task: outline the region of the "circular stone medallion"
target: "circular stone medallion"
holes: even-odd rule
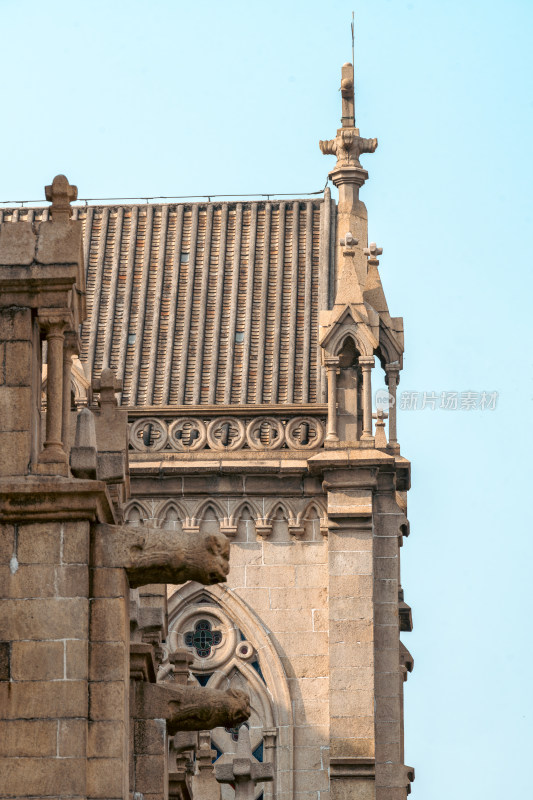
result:
[[[245,438],[245,431],[243,423],[238,418],[228,417],[223,417],[212,420],[209,424],[207,430],[207,440],[210,448],[214,450],[236,450],[243,446]]]
[[[143,418],[135,421],[130,428],[130,441],[135,450],[150,452],[162,450],[165,446],[168,438],[168,433],[166,424],[162,421],[156,418]]]
[[[246,436],[248,444],[253,450],[267,450],[280,449],[283,445],[285,440],[284,429],[282,423],[273,417],[259,417],[248,424],[246,432]]]
[[[200,419],[184,417],[176,420],[171,424],[169,431],[169,439],[172,447],[181,452],[186,452],[200,450],[205,446],[207,439],[207,432],[205,424]]]
[[[320,421],[312,417],[297,417],[289,421],[286,428],[286,437],[289,447],[293,449],[315,449],[321,446],[324,438],[324,429]]]

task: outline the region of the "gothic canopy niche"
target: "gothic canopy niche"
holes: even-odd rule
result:
[[[191,582],[179,588],[169,600],[169,631],[167,641],[168,652],[172,653],[178,648],[187,648],[194,657],[191,667],[191,673],[200,685],[218,689],[237,688],[245,691],[250,695],[252,713],[248,722],[253,754],[258,761],[273,763],[275,776],[292,769],[292,713],[287,681],[283,667],[267,631],[253,611],[229,589],[219,585],[207,587]],[[236,755],[238,728],[217,728],[210,733],[217,763],[230,762]],[[255,798],[276,798],[280,790],[276,780],[272,783],[257,784]],[[233,788],[225,783],[221,788],[222,800],[233,800],[235,795]]]

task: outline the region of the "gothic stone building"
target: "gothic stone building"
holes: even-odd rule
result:
[[[82,327],[80,359],[72,367],[72,399],[77,408],[91,402],[91,382],[108,366],[116,374],[120,408],[127,410],[130,496],[122,512],[129,526],[167,532],[222,533],[232,542],[228,583],[205,586],[193,581],[163,589],[154,584],[143,592],[144,640],[157,642],[160,683],[168,680],[169,666],[188,650],[189,683],[214,689],[243,688],[251,698],[250,737],[254,759],[273,765],[273,781],[256,781],[251,796],[287,800],[345,800],[405,800],[415,773],[403,763],[403,684],[414,663],[399,634],[412,628],[400,581],[400,548],[409,532],[406,503],[411,471],[397,441],[395,400],[403,351],[403,320],[390,315],[378,269],[380,249],[367,241],[367,213],[358,193],[368,177],[359,156],[375,151],[378,140],[362,138],[355,124],[352,65],[342,67],[342,121],[334,139],[320,142],[322,153],[337,157],[329,178],[338,189],[338,203],[327,188],[320,199],[73,207],[73,219],[82,222],[88,317]],[[208,767],[234,763],[239,727],[219,726],[204,741]],[[180,768],[194,769],[194,749],[176,735],[169,749],[170,784]],[[48,209],[1,210],[0,221],[47,221]],[[235,797],[234,784],[222,783],[223,800]],[[388,399],[387,408],[372,403],[378,388]]]

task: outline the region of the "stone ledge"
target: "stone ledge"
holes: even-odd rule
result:
[[[331,778],[354,778],[371,779],[375,780],[375,759],[366,757],[348,756],[344,757],[334,757],[330,758],[330,774]]]
[[[262,452],[258,459],[256,452],[249,459],[243,460],[243,452],[247,453],[251,451],[237,452],[239,459],[230,459],[226,457],[215,460],[211,456],[210,460],[201,461],[197,459],[191,460],[174,459],[162,460],[159,453],[157,460],[146,460],[146,454],[138,454],[141,458],[137,461],[134,454],[129,450],[130,473],[141,472],[145,474],[159,474],[163,472],[170,475],[188,475],[220,473],[228,474],[235,473],[240,474],[244,472],[266,474],[299,474],[307,472],[307,458],[295,459],[293,453],[291,458],[282,459],[278,453],[272,458],[265,457]]]
[[[133,680],[139,680],[154,683],[156,682],[156,670],[153,652],[153,646],[150,644],[132,642],[130,645],[130,678]]]
[[[81,480],[57,477],[29,476],[18,478],[0,478],[0,522],[21,522],[27,520],[84,520],[115,523],[113,508],[104,483],[99,481]]]

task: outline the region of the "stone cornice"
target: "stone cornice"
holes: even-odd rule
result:
[[[353,447],[348,446],[344,447],[338,445],[334,448],[329,448],[314,455],[308,459],[308,464],[309,470],[313,473],[322,472],[333,469],[344,469],[347,467],[380,467],[394,464],[394,456],[388,454],[375,448]]]
[[[392,471],[396,473],[396,487],[398,491],[407,491],[410,487],[410,462],[403,457],[375,449],[362,449],[338,448],[325,450],[309,458],[308,467],[311,475],[324,475],[327,481],[328,473],[340,472],[347,476],[346,481],[347,486],[353,480],[352,475],[362,474],[363,468],[377,475],[377,471]]]
[[[115,523],[115,517],[105,484],[99,481],[70,479],[55,477],[26,476],[22,478],[0,478],[0,522],[42,521],[84,520]]]
[[[161,417],[176,418],[184,416],[201,417],[216,416],[214,417],[229,416],[249,417],[260,416],[284,416],[303,415],[307,416],[322,415],[327,414],[327,404],[310,403],[306,404],[295,403],[293,404],[232,404],[226,405],[222,404],[188,405],[140,405],[133,407],[125,405],[123,409],[127,410],[129,418],[146,417]]]

